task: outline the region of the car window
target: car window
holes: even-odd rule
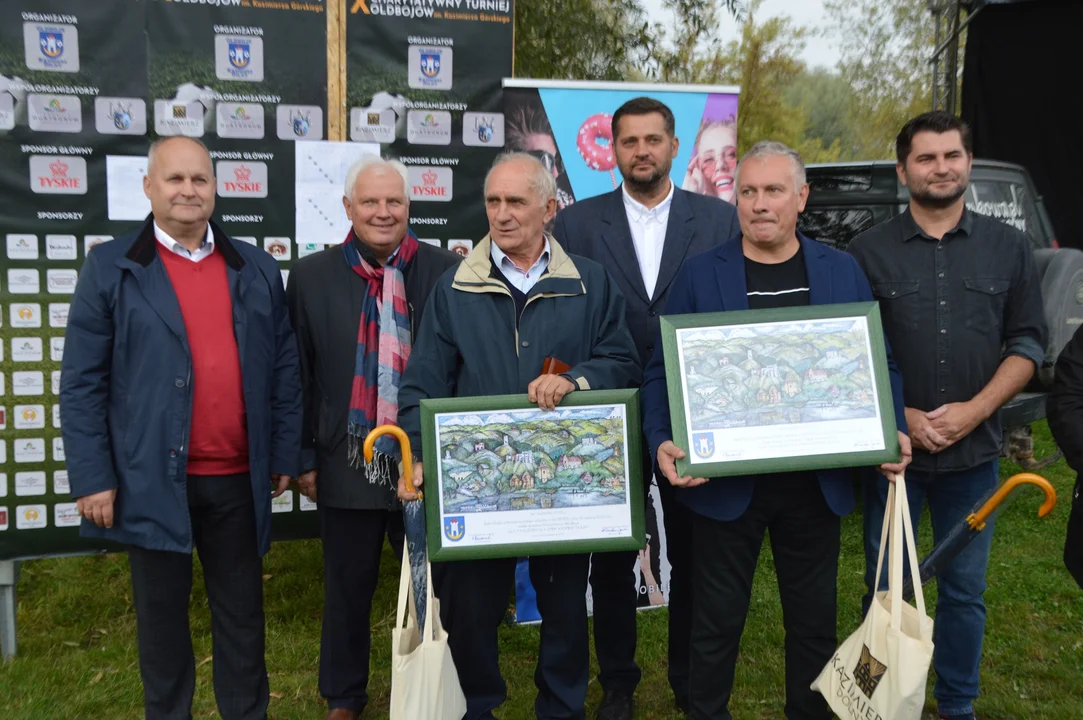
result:
[[[1027,191],[1027,187],[1022,183],[1006,180],[972,179],[965,195],[966,207],[973,211],[1002,221],[1028,234],[1035,248],[1042,247],[1042,231],[1035,202]]]
[[[811,209],[807,208],[798,218],[798,229],[809,237],[839,250],[845,250],[851,240],[858,234],[876,225],[876,217],[871,209],[863,208],[819,208]]]

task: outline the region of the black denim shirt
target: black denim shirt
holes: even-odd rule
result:
[[[1023,233],[999,221],[965,210],[960,222],[939,241],[923,233],[908,211],[857,236],[847,248],[864,270],[879,301],[885,332],[903,377],[905,406],[929,412],[946,403],[969,401],[989,383],[1005,357],[1015,355],[1032,360],[1039,368],[1044,359],[1047,333],[1040,290],[1029,241]],[[914,448],[913,468],[925,471],[955,471],[968,469],[999,456],[1003,432],[996,412],[969,435],[936,455]]]

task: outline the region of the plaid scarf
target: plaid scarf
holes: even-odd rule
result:
[[[354,241],[355,235],[351,229],[343,245],[346,262],[367,284],[368,290],[362,303],[357,345],[355,370],[348,415],[348,458],[352,467],[360,469],[364,465],[370,483],[378,483],[393,487],[397,468],[395,440],[390,436],[382,436],[377,442],[373,462],[365,465],[362,450],[365,438],[374,427],[384,424],[397,424],[399,383],[411,350],[409,310],[406,298],[403,271],[417,253],[418,241],[415,235],[408,229],[396,253],[385,266],[371,265],[362,258]]]

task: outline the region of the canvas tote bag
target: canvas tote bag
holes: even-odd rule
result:
[[[907,499],[904,477],[900,474],[890,486],[875,577],[880,579],[885,550],[889,550],[889,586],[886,591],[877,592],[861,627],[843,642],[811,687],[823,695],[834,712],[844,720],[920,720],[925,700],[927,677],[933,653],[933,622],[927,615],[920,581],[915,583],[916,608],[903,601],[903,557],[904,545],[915,576],[919,566]]]
[[[390,720],[461,720],[466,711],[466,702],[447,640],[448,636],[441,626],[439,604],[434,597],[430,563],[425,562],[426,574],[427,611],[422,635],[419,631],[410,578],[410,565],[407,550],[404,546],[395,628],[392,633],[392,681],[390,711]]]

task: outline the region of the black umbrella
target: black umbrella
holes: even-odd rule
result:
[[[425,513],[422,493],[418,493],[417,500],[403,502],[403,516],[408,557],[410,565],[410,574],[419,629],[424,627],[427,606],[426,575],[427,554]],[[367,463],[372,461],[375,442],[381,435],[390,434],[397,438],[400,446],[406,489],[414,493],[412,455],[409,438],[401,428],[393,425],[382,425],[375,428],[367,435],[363,447],[364,456]]]
[[[985,529],[987,521],[1011,492],[1021,485],[1028,484],[1037,486],[1045,492],[1045,500],[1038,512],[1039,517],[1044,517],[1052,511],[1056,504],[1056,492],[1052,485],[1045,479],[1033,473],[1020,473],[1009,478],[974,512],[961,521],[947,536],[940,541],[920,564],[919,571],[922,586],[926,585],[930,580],[949,565],[969,543]],[[909,574],[904,580],[903,597],[908,603],[913,597],[913,575]]]

